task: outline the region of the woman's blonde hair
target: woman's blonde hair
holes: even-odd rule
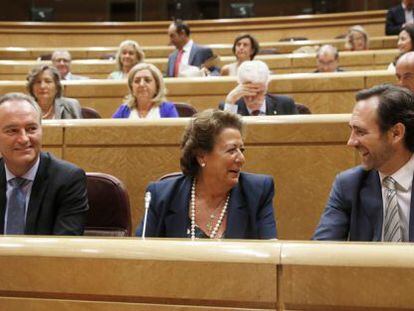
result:
[[[128,74],[128,83],[129,93],[130,93],[128,97],[127,104],[129,108],[134,108],[136,105],[136,101],[137,99],[134,94],[132,86],[134,78],[137,72],[144,70],[149,70],[155,80],[156,84],[156,92],[154,98],[151,100],[157,105],[161,104],[164,101],[166,101],[166,90],[165,85],[161,71],[157,67],[152,64],[148,63],[139,63],[132,68]]]
[[[145,54],[144,53],[142,49],[136,41],[132,40],[126,40],[122,42],[121,42],[116,55],[116,59],[119,71],[122,71],[123,67],[121,60],[122,51],[125,47],[129,46],[133,47],[134,50],[137,56],[137,63],[140,63],[144,61]]]
[[[369,47],[369,38],[368,34],[365,29],[361,26],[360,25],[356,25],[349,28],[347,34],[345,38],[345,49],[348,50],[354,50],[353,36],[353,32],[357,32],[363,35],[365,44],[364,43],[365,47],[364,49],[367,50]]]

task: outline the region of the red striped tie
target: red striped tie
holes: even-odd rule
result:
[[[174,77],[177,77],[179,72],[179,68],[181,61],[183,53],[183,50],[182,49],[178,51],[178,52],[174,66]]]

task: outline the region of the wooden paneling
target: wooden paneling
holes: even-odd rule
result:
[[[228,19],[197,21],[190,21],[193,39],[200,43],[227,43],[232,42],[235,36],[242,32],[248,32],[254,35],[261,41],[273,41],[284,37],[303,36],[313,39],[322,39],[333,38],[346,32],[349,27],[356,24],[363,25],[371,36],[384,36],[384,28],[385,11],[361,12],[280,17],[276,17],[241,19]],[[128,39],[136,40],[142,45],[164,45],[168,43],[167,29],[170,22],[93,23],[58,23],[4,22],[0,23],[1,46],[48,46],[52,47],[73,46],[116,46],[122,41]]]

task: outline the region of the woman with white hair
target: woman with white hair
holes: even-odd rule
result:
[[[275,95],[267,93],[268,87],[270,80],[270,72],[268,66],[264,62],[257,60],[246,61],[241,64],[238,70],[238,84],[227,96],[224,104],[220,104],[219,108],[223,110],[230,111],[245,116],[270,115],[279,115],[296,114],[298,113],[294,101],[289,97],[281,95]]]

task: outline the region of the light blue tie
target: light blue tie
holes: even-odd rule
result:
[[[24,234],[25,226],[25,214],[26,198],[26,194],[23,190],[24,186],[28,184],[29,180],[22,178],[17,177],[10,180],[9,182],[12,188],[12,190],[9,197],[9,201],[7,215],[7,226],[4,234]]]

